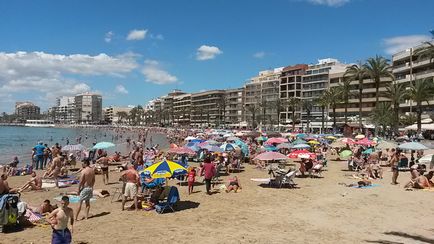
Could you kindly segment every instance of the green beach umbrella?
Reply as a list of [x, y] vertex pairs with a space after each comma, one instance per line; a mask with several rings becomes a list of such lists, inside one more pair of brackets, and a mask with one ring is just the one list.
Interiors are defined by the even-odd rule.
[[341, 152], [340, 151], [339, 156], [342, 158], [346, 158], [352, 155], [353, 154], [351, 150], [345, 150]]

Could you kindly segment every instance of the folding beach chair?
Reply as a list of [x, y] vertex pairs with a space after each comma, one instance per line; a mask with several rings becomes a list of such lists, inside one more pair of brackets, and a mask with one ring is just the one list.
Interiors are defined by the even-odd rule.
[[170, 190], [166, 201], [164, 202], [158, 203], [160, 204], [155, 205], [156, 212], [161, 214], [162, 213], [167, 209], [169, 209], [173, 211], [171, 212], [175, 212], [174, 206], [180, 199], [178, 189], [174, 186], [172, 186]]

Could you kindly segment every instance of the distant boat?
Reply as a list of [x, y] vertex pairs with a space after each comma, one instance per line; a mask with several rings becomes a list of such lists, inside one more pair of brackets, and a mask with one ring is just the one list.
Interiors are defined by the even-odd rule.
[[29, 127], [54, 127], [55, 125], [53, 121], [45, 120], [26, 120], [26, 122], [24, 126]]

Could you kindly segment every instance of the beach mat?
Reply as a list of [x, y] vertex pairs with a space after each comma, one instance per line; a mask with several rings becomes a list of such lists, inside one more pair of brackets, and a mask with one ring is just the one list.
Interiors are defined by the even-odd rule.
[[[69, 202], [72, 203], [79, 203], [80, 201], [80, 197], [75, 195], [67, 195], [69, 198]], [[61, 201], [61, 198], [64, 196], [60, 196], [53, 198], [57, 201]], [[91, 202], [96, 201], [96, 198], [94, 197], [93, 196], [90, 200]]]
[[433, 192], [434, 192], [434, 188], [429, 188], [431, 189], [422, 189], [422, 191]]
[[268, 183], [269, 183], [271, 179], [269, 178], [251, 178], [250, 180], [255, 182]]
[[358, 186], [352, 186], [352, 188], [357, 188], [366, 189], [381, 186], [378, 184], [372, 184], [372, 185], [360, 187]]

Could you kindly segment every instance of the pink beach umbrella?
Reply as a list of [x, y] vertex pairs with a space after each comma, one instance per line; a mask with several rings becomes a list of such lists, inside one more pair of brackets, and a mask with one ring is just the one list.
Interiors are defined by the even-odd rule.
[[354, 144], [355, 142], [356, 141], [350, 138], [343, 138], [338, 141], [340, 141], [346, 144]]
[[253, 159], [256, 160], [267, 161], [276, 160], [286, 160], [289, 158], [285, 155], [277, 152], [265, 152], [258, 155]]
[[355, 143], [359, 145], [367, 146], [374, 145], [375, 143], [375, 142], [370, 140], [366, 138], [365, 138], [363, 139], [362, 139], [356, 142]]
[[286, 142], [288, 142], [288, 140], [284, 138], [281, 138], [277, 137], [275, 138], [271, 138], [266, 141], [266, 144], [278, 144]]
[[195, 155], [197, 154], [192, 150], [189, 148], [183, 147], [179, 147], [177, 148], [172, 148], [168, 150], [168, 153], [182, 154]]

